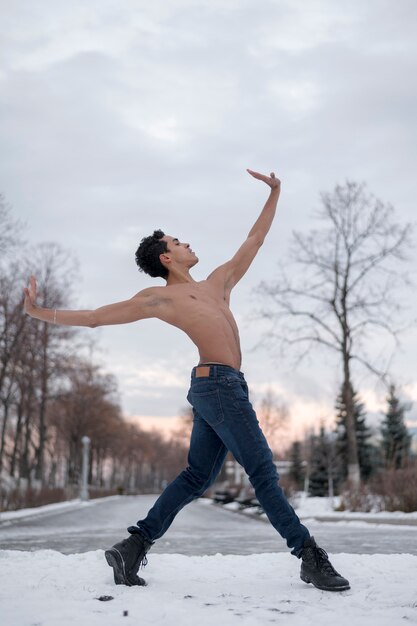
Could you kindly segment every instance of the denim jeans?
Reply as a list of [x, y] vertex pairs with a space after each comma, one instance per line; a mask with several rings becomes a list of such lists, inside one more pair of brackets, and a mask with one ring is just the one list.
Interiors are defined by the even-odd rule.
[[256, 496], [272, 525], [285, 540], [295, 556], [300, 557], [304, 542], [311, 534], [302, 524], [278, 483], [279, 477], [270, 448], [261, 429], [255, 412], [249, 400], [248, 389], [243, 373], [227, 365], [210, 365], [209, 375], [196, 377], [196, 367], [192, 370], [190, 387], [187, 398], [193, 408], [193, 425], [188, 456], [188, 467], [179, 474], [176, 479], [167, 486], [148, 513], [146, 517], [127, 529], [131, 533], [140, 532], [153, 542], [166, 532], [177, 514], [184, 506], [202, 495], [214, 482], [229, 450], [245, 470], [254, 489]]

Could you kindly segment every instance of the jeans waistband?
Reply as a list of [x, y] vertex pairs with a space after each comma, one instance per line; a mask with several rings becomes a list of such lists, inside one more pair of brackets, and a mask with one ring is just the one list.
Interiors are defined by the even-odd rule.
[[214, 378], [226, 375], [235, 375], [244, 380], [244, 373], [228, 365], [218, 364], [212, 364], [208, 363], [196, 366], [192, 369], [191, 376], [192, 379], [203, 377], [207, 377]]

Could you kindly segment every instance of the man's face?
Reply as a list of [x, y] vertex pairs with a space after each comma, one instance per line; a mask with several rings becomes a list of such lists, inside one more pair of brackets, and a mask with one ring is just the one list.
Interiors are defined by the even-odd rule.
[[159, 255], [162, 256], [169, 257], [172, 263], [188, 268], [192, 267], [198, 263], [199, 259], [192, 250], [189, 243], [180, 242], [177, 238], [165, 234], [162, 240], [167, 242], [168, 250], [164, 255]]

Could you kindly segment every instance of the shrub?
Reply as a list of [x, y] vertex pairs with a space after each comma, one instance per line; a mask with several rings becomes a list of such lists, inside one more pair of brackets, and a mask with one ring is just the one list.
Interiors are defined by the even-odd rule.
[[382, 510], [391, 511], [395, 511], [412, 512], [417, 511], [417, 463], [409, 463], [406, 467], [398, 469], [391, 468], [380, 472], [371, 482], [373, 492], [380, 497], [383, 503]]
[[361, 484], [358, 488], [346, 483], [341, 495], [341, 503], [337, 510], [341, 511], [345, 510], [366, 512], [387, 511], [393, 511], [412, 512], [417, 511], [417, 464], [414, 460], [406, 466], [398, 469], [392, 468], [381, 470], [365, 485]]

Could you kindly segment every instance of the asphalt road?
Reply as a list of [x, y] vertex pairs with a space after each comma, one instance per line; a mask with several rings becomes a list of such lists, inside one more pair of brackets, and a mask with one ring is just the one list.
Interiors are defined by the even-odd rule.
[[[108, 547], [128, 536], [126, 528], [145, 516], [157, 497], [153, 495], [136, 496], [117, 496], [78, 505], [71, 510], [58, 511], [31, 517], [0, 522], [0, 549], [13, 549], [31, 551], [43, 549], [53, 549], [65, 554], [85, 552]], [[226, 510], [218, 505], [210, 504], [208, 500], [200, 500], [189, 504], [179, 513], [166, 533], [151, 549], [156, 553], [178, 553], [188, 555], [237, 554], [247, 554], [288, 551], [286, 544], [269, 523], [246, 515]], [[330, 553], [346, 553], [380, 554], [403, 553], [417, 554], [417, 527], [374, 524], [367, 524], [363, 522], [318, 522], [309, 520], [306, 524], [316, 541]]]

